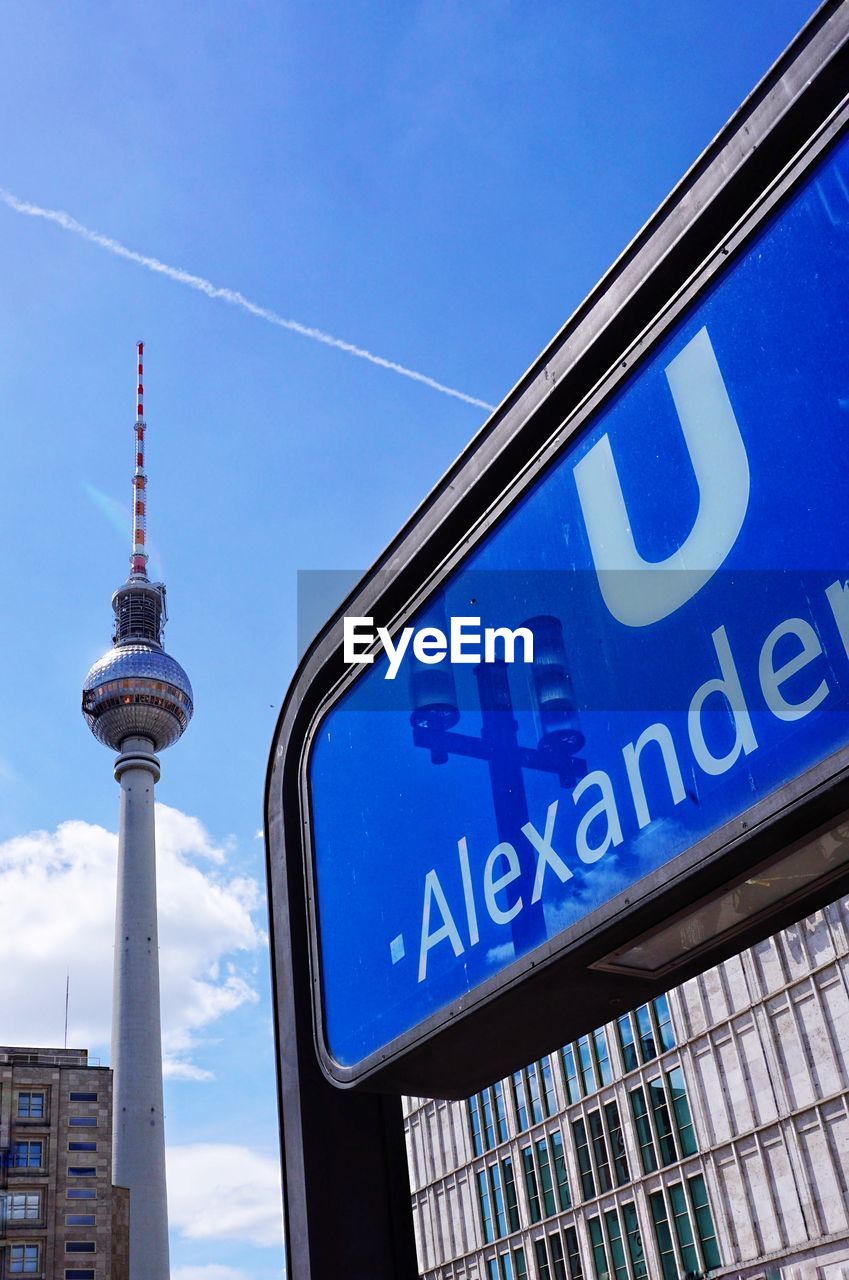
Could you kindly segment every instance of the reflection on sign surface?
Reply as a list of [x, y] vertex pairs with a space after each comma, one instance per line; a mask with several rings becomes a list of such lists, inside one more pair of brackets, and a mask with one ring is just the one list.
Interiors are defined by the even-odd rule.
[[446, 617], [475, 615], [484, 627], [535, 627], [535, 667], [417, 667], [394, 682], [384, 681], [385, 656], [364, 672], [318, 726], [309, 763], [326, 1045], [340, 1065], [354, 1066], [562, 931], [849, 741], [849, 168], [849, 148], [843, 143], [645, 361], [413, 621], [445, 628]]

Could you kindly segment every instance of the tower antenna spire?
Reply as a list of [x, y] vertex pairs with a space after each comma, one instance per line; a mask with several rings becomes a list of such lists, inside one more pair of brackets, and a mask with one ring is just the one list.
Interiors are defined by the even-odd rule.
[[131, 560], [131, 577], [147, 579], [147, 555], [145, 546], [146, 534], [146, 477], [144, 469], [144, 439], [146, 426], [143, 408], [143, 355], [144, 343], [140, 340], [137, 344], [137, 386], [136, 397], [137, 409], [134, 427], [135, 443], [135, 468], [133, 478], [133, 546]]

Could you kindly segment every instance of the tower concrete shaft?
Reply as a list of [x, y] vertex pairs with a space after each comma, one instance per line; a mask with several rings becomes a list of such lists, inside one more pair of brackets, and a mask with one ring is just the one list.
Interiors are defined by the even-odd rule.
[[115, 765], [115, 777], [121, 787], [113, 1000], [112, 1063], [114, 1072], [113, 1183], [130, 1188], [130, 1280], [169, 1280], [169, 1256], [163, 1101], [154, 813], [154, 787], [161, 774], [152, 739], [132, 736], [124, 741]]

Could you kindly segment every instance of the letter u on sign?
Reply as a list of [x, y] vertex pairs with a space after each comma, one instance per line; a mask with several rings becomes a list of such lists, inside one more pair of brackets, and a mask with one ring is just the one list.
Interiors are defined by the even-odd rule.
[[698, 485], [699, 507], [691, 532], [675, 552], [662, 561], [647, 562], [637, 550], [608, 435], [603, 435], [574, 469], [579, 498], [602, 595], [611, 614], [624, 625], [641, 628], [661, 620], [686, 603], [718, 569], [735, 543], [747, 511], [750, 481], [746, 450], [706, 327], [702, 328], [664, 370]]

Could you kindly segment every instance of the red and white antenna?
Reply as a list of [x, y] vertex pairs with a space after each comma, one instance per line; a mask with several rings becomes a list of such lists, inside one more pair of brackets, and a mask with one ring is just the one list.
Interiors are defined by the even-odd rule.
[[133, 513], [133, 549], [131, 559], [131, 576], [147, 578], [147, 555], [145, 549], [146, 521], [146, 476], [144, 470], [144, 435], [146, 427], [143, 412], [143, 342], [139, 341], [137, 345], [137, 414], [134, 427], [135, 437], [135, 469], [133, 479], [134, 508]]

